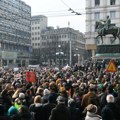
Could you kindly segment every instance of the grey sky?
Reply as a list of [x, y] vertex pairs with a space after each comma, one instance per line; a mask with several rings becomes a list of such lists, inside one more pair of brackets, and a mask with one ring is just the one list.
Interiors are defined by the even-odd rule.
[[[85, 31], [85, 0], [22, 0], [26, 3], [31, 6], [32, 10], [32, 15], [44, 15], [48, 17], [48, 26], [53, 26], [55, 29], [58, 25], [61, 29], [61, 27], [68, 27], [68, 22], [70, 22], [70, 27], [80, 31], [84, 33]], [[70, 8], [72, 8], [75, 12], [82, 13], [82, 15], [75, 15], [75, 13], [70, 13], [72, 12], [67, 10]]]

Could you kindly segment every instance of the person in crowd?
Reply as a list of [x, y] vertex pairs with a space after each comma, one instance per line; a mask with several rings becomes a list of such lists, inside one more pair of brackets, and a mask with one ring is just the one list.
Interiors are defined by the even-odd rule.
[[34, 103], [30, 105], [29, 109], [32, 114], [33, 114], [34, 118], [34, 120], [40, 120], [38, 119], [43, 120], [43, 106], [42, 102], [41, 97], [40, 95], [36, 96], [35, 95], [34, 102]]
[[54, 97], [51, 95], [49, 95], [48, 98], [48, 102], [43, 105], [43, 116], [44, 120], [49, 120], [49, 118], [51, 114], [52, 109], [56, 107], [56, 104], [54, 102]]
[[[118, 91], [118, 96], [116, 97], [114, 102], [115, 106], [118, 111], [118, 114], [120, 115], [120, 87]], [[118, 115], [118, 119], [120, 119], [120, 116], [119, 117]]]
[[18, 113], [18, 109], [13, 105], [8, 109], [8, 115], [12, 120], [16, 120], [15, 119]]
[[57, 104], [55, 108], [53, 110], [52, 108], [51, 114], [49, 118], [49, 120], [71, 120], [70, 113], [65, 104], [65, 98], [61, 96], [58, 96], [57, 100]]
[[85, 119], [86, 120], [102, 120], [102, 117], [97, 114], [97, 110], [98, 110], [96, 105], [90, 104], [85, 108], [87, 109], [87, 113]]
[[11, 97], [8, 92], [10, 90], [11, 86], [11, 85], [12, 84], [8, 83], [4, 86], [6, 87], [2, 90], [1, 95], [1, 96], [3, 100], [3, 104], [5, 108], [5, 112], [7, 112], [8, 108], [12, 105], [12, 102]]
[[119, 117], [118, 111], [114, 104], [114, 100], [115, 100], [114, 96], [112, 94], [108, 94], [110, 95], [107, 95], [106, 99], [107, 101], [107, 105], [106, 103], [105, 108], [104, 106], [101, 112], [102, 120], [120, 120], [118, 119]]
[[3, 105], [0, 104], [0, 120], [10, 120], [10, 117], [9, 116], [5, 114], [5, 110]]
[[49, 84], [50, 96], [51, 94], [54, 98], [54, 103], [57, 104], [56, 100], [57, 100], [58, 95], [57, 92], [58, 94], [57, 87], [57, 86], [54, 81], [51, 81]]
[[76, 108], [76, 104], [74, 100], [75, 99], [70, 98], [68, 101], [68, 109], [70, 113], [71, 119], [72, 120], [82, 120], [82, 112], [78, 109], [80, 108]]
[[19, 110], [19, 111], [16, 118], [18, 118], [15, 120], [34, 120], [34, 117], [30, 112], [28, 108], [28, 107], [23, 105]]
[[48, 99], [50, 92], [46, 87], [46, 90], [45, 88], [43, 92], [42, 103], [44, 104], [48, 102]]
[[98, 105], [99, 107], [99, 100], [96, 94], [95, 93], [95, 86], [92, 84], [89, 85], [89, 89], [88, 93], [85, 94], [82, 99], [81, 105], [84, 110], [90, 103], [89, 101], [93, 98], [95, 98], [96, 102], [95, 100], [97, 106]]

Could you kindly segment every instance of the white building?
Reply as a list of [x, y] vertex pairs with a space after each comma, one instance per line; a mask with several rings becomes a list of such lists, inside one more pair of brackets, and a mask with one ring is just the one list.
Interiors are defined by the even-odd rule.
[[33, 50], [37, 49], [41, 47], [41, 32], [46, 29], [48, 22], [48, 20], [46, 16], [40, 15], [36, 15], [38, 16], [32, 16], [31, 25], [31, 43], [33, 47]]
[[[97, 33], [95, 31], [95, 22], [98, 20], [106, 19], [106, 16], [109, 16], [111, 20], [111, 24], [112, 23], [116, 24], [116, 26], [120, 27], [120, 0], [86, 0], [86, 48], [88, 51], [88, 52], [92, 57], [95, 56], [96, 44], [102, 43], [101, 42], [99, 39], [98, 43], [96, 39]], [[113, 36], [112, 36], [109, 35], [104, 37], [104, 44], [111, 44], [110, 42], [110, 38], [111, 40]], [[114, 44], [118, 44], [119, 41], [117, 39]]]

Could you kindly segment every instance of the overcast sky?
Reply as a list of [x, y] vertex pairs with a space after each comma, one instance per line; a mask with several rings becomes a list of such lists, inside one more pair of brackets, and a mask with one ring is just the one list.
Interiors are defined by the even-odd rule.
[[[69, 27], [76, 29], [74, 30], [79, 30], [79, 31], [84, 33], [85, 31], [85, 0], [22, 0], [26, 3], [31, 6], [32, 14], [33, 15], [44, 15], [48, 17], [48, 26], [53, 26], [55, 29], [58, 25], [61, 29], [61, 27], [68, 27], [68, 23], [70, 23]], [[83, 14], [81, 15], [75, 15], [75, 13], [70, 13], [72, 12], [67, 10], [70, 8], [76, 12]]]

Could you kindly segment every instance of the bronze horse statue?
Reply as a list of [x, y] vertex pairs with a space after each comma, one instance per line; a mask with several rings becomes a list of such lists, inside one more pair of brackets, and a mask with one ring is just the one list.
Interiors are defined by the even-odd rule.
[[[110, 41], [112, 42], [110, 43], [112, 43], [118, 38], [120, 42], [120, 27], [116, 27], [115, 24], [110, 24], [109, 29], [107, 29], [105, 28], [105, 24], [101, 21], [96, 21], [95, 26], [95, 28], [98, 34], [96, 38], [101, 37], [102, 43], [103, 45], [103, 36], [105, 36], [109, 34], [113, 35], [114, 39]], [[103, 33], [104, 33], [104, 34], [103, 35]]]

